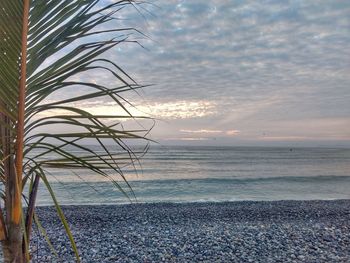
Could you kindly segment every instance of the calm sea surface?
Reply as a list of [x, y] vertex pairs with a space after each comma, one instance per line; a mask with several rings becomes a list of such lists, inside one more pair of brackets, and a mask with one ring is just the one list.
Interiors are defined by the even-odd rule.
[[[175, 147], [151, 147], [150, 151], [141, 161], [143, 172], [135, 173], [131, 166], [126, 168], [125, 174], [131, 185], [139, 202], [192, 202], [215, 201], [255, 200], [286, 200], [294, 199], [299, 200], [322, 199], [350, 199], [350, 149], [310, 148], [292, 148], [236, 147], [195, 147], [177, 146]], [[58, 199], [61, 204], [102, 204], [129, 203], [128, 199], [110, 182], [104, 178], [83, 170], [63, 171], [52, 169], [49, 177]], [[45, 205], [52, 204], [49, 193], [42, 184], [39, 193], [39, 205]], [[118, 176], [113, 177], [119, 180]]]

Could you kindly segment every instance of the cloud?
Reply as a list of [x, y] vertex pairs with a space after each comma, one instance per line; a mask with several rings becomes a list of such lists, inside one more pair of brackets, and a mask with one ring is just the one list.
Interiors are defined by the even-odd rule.
[[[115, 102], [95, 101], [88, 101], [70, 104], [71, 106], [78, 107], [83, 110], [92, 114], [97, 115], [123, 116], [128, 115], [128, 111], [134, 116], [143, 116], [152, 117], [164, 120], [189, 119], [194, 118], [201, 118], [216, 114], [216, 107], [214, 102], [203, 100], [180, 100], [182, 101], [160, 102], [135, 102], [135, 106], [132, 106], [127, 103], [123, 102], [122, 103], [125, 109]], [[39, 116], [51, 116], [63, 114], [74, 114], [63, 110], [51, 110], [40, 113]]]
[[241, 132], [238, 130], [229, 130], [225, 131], [221, 130], [209, 130], [205, 129], [195, 130], [191, 130], [181, 129], [180, 131], [181, 133], [198, 134], [217, 135], [221, 135], [221, 136], [225, 135], [230, 136], [235, 136], [239, 134]]
[[[286, 101], [307, 92], [316, 101], [329, 94], [341, 101], [342, 106], [346, 103], [342, 98], [350, 78], [348, 74], [350, 63], [347, 59], [350, 55], [349, 43], [350, 37], [348, 29], [350, 24], [348, 16], [350, 5], [340, 1], [331, 2], [327, 1], [290, 2], [270, 1], [265, 2], [219, 1], [190, 1], [169, 1], [158, 3], [161, 8], [154, 10], [156, 17], [148, 17], [149, 32], [156, 41], [148, 44], [150, 52], [136, 51], [117, 54], [122, 63], [137, 73], [137, 79], [156, 83], [157, 87], [149, 91], [147, 95], [155, 99], [161, 98], [169, 100], [183, 98], [200, 100], [204, 97], [219, 101], [224, 105], [233, 104], [236, 96], [246, 101], [256, 101], [257, 97], [270, 97], [282, 92]], [[329, 100], [327, 109], [349, 113], [348, 107], [339, 108], [337, 103]], [[316, 107], [320, 115], [324, 114], [322, 104]], [[221, 107], [224, 116], [228, 107]], [[312, 104], [309, 109], [315, 109]]]
[[302, 141], [308, 139], [313, 139], [312, 137], [298, 136], [265, 136], [260, 138], [262, 139], [260, 140], [273, 141]]
[[223, 131], [219, 130], [208, 130], [202, 129], [200, 130], [180, 130], [180, 132], [187, 133], [194, 133], [207, 134], [205, 133], [210, 134], [214, 134], [223, 133]]
[[226, 134], [230, 136], [235, 136], [239, 134], [241, 132], [238, 130], [228, 130], [230, 131], [226, 131]]
[[145, 106], [140, 105], [138, 108], [145, 112], [149, 112], [151, 116], [167, 120], [178, 119], [201, 118], [216, 114], [216, 105], [214, 102], [206, 100], [180, 100], [182, 101], [159, 102], [155, 102], [151, 103], [143, 110], [141, 109]]
[[[191, 1], [171, 0], [167, 1], [156, 1], [156, 5], [143, 6], [155, 15], [142, 11], [145, 19], [134, 8], [124, 10], [117, 16], [128, 19], [115, 21], [113, 26], [124, 25], [138, 28], [150, 36], [152, 40], [140, 39], [147, 51], [136, 45], [123, 45], [106, 54], [139, 82], [144, 84], [153, 83], [157, 85], [143, 91], [148, 103], [136, 105], [138, 109], [158, 118], [170, 121], [168, 130], [161, 128], [158, 133], [168, 133], [172, 137], [180, 137], [185, 130], [190, 134], [220, 135], [220, 133], [198, 132], [202, 130], [213, 131], [222, 131], [222, 135], [228, 137], [240, 137], [249, 136], [258, 140], [261, 133], [268, 128], [271, 137], [290, 138], [296, 137], [332, 139], [331, 132], [327, 135], [308, 124], [308, 120], [314, 119], [323, 120], [321, 127], [325, 127], [330, 123], [334, 123], [340, 137], [347, 138], [347, 122], [333, 122], [339, 118], [349, 120], [350, 112], [349, 102], [350, 64], [350, 2], [341, 0], [291, 1], [268, 0], [264, 1], [228, 1], [214, 0], [206, 1], [196, 0]], [[101, 73], [85, 76], [101, 84], [111, 84], [109, 76]], [[110, 104], [100, 106], [96, 105], [95, 111], [109, 112]], [[297, 136], [291, 124], [297, 120], [299, 130]], [[240, 127], [236, 133], [231, 127]]]
[[200, 137], [177, 137], [173, 138], [169, 138], [163, 139], [165, 141], [206, 141], [210, 140], [210, 138]]

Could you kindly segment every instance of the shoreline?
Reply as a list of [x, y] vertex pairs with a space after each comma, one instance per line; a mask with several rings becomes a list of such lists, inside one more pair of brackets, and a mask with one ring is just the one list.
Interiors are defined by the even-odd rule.
[[[249, 201], [194, 203], [161, 203], [106, 205], [91, 206], [85, 205], [62, 206], [75, 238], [82, 262], [350, 262], [350, 200], [280, 201]], [[43, 239], [33, 233], [33, 262], [75, 262], [69, 243], [54, 207], [37, 207], [37, 213], [62, 261], [56, 260]]]
[[[209, 200], [181, 201], [175, 202], [177, 201], [166, 201], [144, 202], [136, 202], [132, 203], [128, 202], [100, 203], [92, 203], [86, 204], [88, 203], [66, 204], [61, 205], [60, 204], [61, 208], [78, 207], [99, 207], [99, 206], [103, 207], [105, 206], [112, 207], [142, 205], [179, 205], [206, 204], [210, 205], [211, 204], [220, 204], [243, 203], [262, 203], [295, 202], [326, 202], [341, 201], [350, 202], [350, 199], [343, 198], [341, 199], [333, 198], [335, 199], [291, 199], [269, 200], [253, 200], [255, 199], [239, 200]], [[35, 207], [42, 208], [53, 208], [55, 205], [46, 205], [48, 204], [40, 205], [40, 204]]]

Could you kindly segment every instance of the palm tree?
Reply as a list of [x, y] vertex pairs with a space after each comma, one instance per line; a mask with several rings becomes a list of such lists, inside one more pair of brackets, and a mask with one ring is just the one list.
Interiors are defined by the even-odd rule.
[[[130, 103], [120, 95], [124, 92], [141, 88], [122, 68], [102, 55], [116, 46], [126, 42], [138, 42], [129, 39], [132, 33], [142, 34], [133, 28], [100, 27], [109, 23], [120, 22], [114, 15], [128, 5], [138, 9], [140, 2], [129, 0], [112, 1], [88, 0], [1, 0], [0, 7], [0, 184], [1, 197], [0, 208], [0, 237], [5, 262], [28, 262], [30, 258], [29, 245], [32, 222], [37, 219], [35, 212], [35, 205], [39, 182], [45, 185], [51, 195], [59, 216], [65, 228], [78, 262], [79, 258], [74, 239], [47, 177], [47, 171], [50, 167], [71, 169], [76, 168], [84, 168], [110, 179], [116, 187], [128, 196], [130, 191], [121, 187], [110, 172], [117, 173], [129, 186], [122, 172], [122, 167], [127, 159], [134, 165], [138, 157], [148, 149], [148, 142], [146, 136], [150, 129], [143, 128], [138, 120], [139, 116], [132, 116], [129, 110]], [[80, 102], [102, 97], [107, 98], [118, 108], [113, 115], [93, 114], [79, 107]], [[82, 72], [107, 71], [114, 80], [110, 80], [111, 86], [106, 86], [80, 77]], [[127, 144], [130, 138], [145, 140], [145, 147], [139, 152], [133, 152]], [[85, 140], [95, 141], [105, 153], [97, 154], [89, 147], [84, 144]], [[127, 119], [141, 125], [137, 128], [127, 129], [123, 125]], [[58, 94], [77, 89], [82, 91], [78, 94], [65, 98]], [[75, 153], [72, 148], [79, 149], [79, 154]], [[60, 125], [64, 125], [64, 131], [59, 130]], [[56, 132], [46, 132], [53, 127]], [[22, 203], [26, 204], [25, 210]]]

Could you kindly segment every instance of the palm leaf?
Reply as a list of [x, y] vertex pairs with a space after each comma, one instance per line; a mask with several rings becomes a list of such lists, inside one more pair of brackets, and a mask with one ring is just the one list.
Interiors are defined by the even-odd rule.
[[[12, 229], [5, 230], [10, 223], [11, 211], [22, 211], [13, 207], [9, 202], [17, 196], [7, 197], [13, 189], [19, 189], [13, 192], [18, 195], [24, 189], [24, 185], [32, 181], [35, 176], [39, 176], [49, 191], [72, 245], [79, 261], [79, 256], [69, 227], [45, 173], [45, 169], [55, 168], [70, 169], [74, 168], [87, 169], [109, 179], [130, 200], [137, 199], [123, 172], [123, 167], [130, 164], [136, 169], [140, 157], [147, 151], [150, 140], [146, 138], [150, 128], [146, 128], [138, 121], [150, 119], [140, 116], [132, 116], [129, 107], [133, 105], [121, 95], [128, 91], [136, 92], [142, 87], [114, 61], [102, 55], [119, 45], [127, 43], [139, 43], [132, 38], [134, 34], [144, 35], [135, 28], [119, 27], [114, 15], [125, 7], [137, 8], [140, 2], [128, 0], [121, 0], [106, 5], [97, 0], [14, 0], [2, 0], [0, 6], [0, 51], [1, 55], [0, 72], [0, 153], [0, 181], [6, 188], [4, 193], [6, 216], [5, 221], [0, 208], [0, 239], [7, 240]], [[108, 115], [95, 115], [78, 107], [79, 103], [97, 98], [108, 100], [114, 103], [118, 114]], [[114, 79], [110, 87], [102, 84], [86, 81], [72, 81], [72, 77], [93, 72], [97, 70], [105, 72]], [[146, 146], [141, 152], [133, 152], [125, 140], [145, 140]], [[26, 224], [31, 224], [35, 205], [36, 194], [30, 194], [29, 199], [30, 208], [27, 215]], [[104, 153], [97, 155], [92, 148], [83, 144], [86, 139], [94, 140]], [[70, 98], [61, 98], [60, 94], [84, 87], [84, 92]], [[123, 121], [128, 119], [133, 120], [140, 128], [124, 129]], [[126, 184], [128, 192], [111, 176], [110, 171], [119, 175]], [[65, 125], [64, 131], [53, 133], [45, 132], [58, 125]], [[30, 190], [36, 192], [39, 184], [31, 185]], [[25, 236], [30, 236], [30, 227], [26, 225], [27, 232]], [[52, 111], [60, 111], [58, 115], [52, 115]]]

